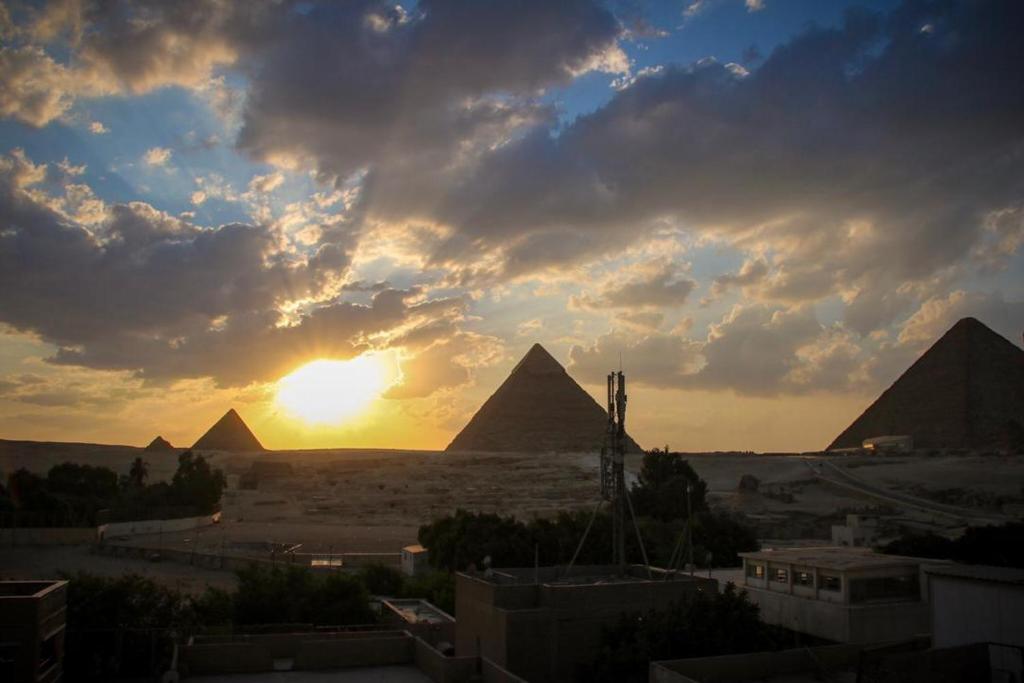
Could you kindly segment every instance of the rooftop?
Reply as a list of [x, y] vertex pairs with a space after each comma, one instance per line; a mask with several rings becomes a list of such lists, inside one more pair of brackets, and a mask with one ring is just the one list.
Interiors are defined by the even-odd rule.
[[970, 565], [947, 563], [949, 564], [927, 564], [922, 568], [928, 574], [993, 582], [1024, 585], [1024, 569], [1005, 567], [998, 567], [983, 565]]
[[858, 569], [868, 569], [917, 565], [934, 560], [878, 553], [868, 548], [826, 546], [774, 549], [738, 553], [741, 557], [751, 560], [773, 561], [843, 571]]
[[420, 553], [427, 552], [426, 548], [420, 544], [414, 544], [403, 547], [404, 551], [415, 554]]
[[439, 608], [425, 600], [417, 599], [389, 599], [382, 602], [403, 618], [407, 623], [440, 623], [453, 622], [454, 618]]
[[484, 582], [505, 585], [513, 585], [538, 584], [551, 586], [598, 585], [675, 581], [685, 582], [695, 579], [682, 571], [670, 572], [661, 568], [635, 564], [627, 566], [625, 574], [621, 574], [614, 565], [594, 565], [574, 566], [571, 571], [565, 566], [554, 566], [534, 568], [506, 568], [494, 569], [487, 572], [465, 573]]
[[36, 580], [34, 581], [0, 581], [0, 600], [22, 598], [40, 598], [51, 591], [66, 585], [68, 581], [58, 580]]

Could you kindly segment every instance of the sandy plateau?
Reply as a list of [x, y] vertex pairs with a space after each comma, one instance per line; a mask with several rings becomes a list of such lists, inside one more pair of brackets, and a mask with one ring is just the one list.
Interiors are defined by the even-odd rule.
[[[229, 487], [224, 496], [222, 524], [195, 531], [133, 538], [134, 545], [190, 548], [203, 552], [266, 556], [269, 545], [302, 545], [302, 552], [398, 552], [403, 545], [415, 542], [418, 526], [458, 508], [514, 515], [525, 519], [595, 505], [598, 491], [597, 454], [500, 454], [375, 450], [321, 450], [205, 454], [228, 475]], [[714, 453], [686, 456], [709, 486], [711, 503], [745, 515], [763, 538], [776, 543], [820, 543], [829, 538], [829, 527], [853, 512], [881, 515], [884, 530], [905, 526], [953, 531], [974, 515], [997, 522], [1021, 507], [1024, 459], [989, 455], [858, 455]], [[177, 465], [177, 451], [156, 454], [133, 447], [0, 441], [0, 471], [5, 475], [22, 466], [41, 474], [62, 461], [101, 465], [125, 474], [134, 458], [140, 456], [149, 463], [150, 481], [170, 480]], [[165, 572], [144, 562], [95, 557], [79, 549], [48, 549], [36, 561], [107, 573], [124, 563], [158, 573]], [[240, 478], [258, 461], [290, 463], [292, 475], [261, 479], [256, 490], [240, 489]], [[0, 556], [0, 575], [16, 575], [32, 569], [21, 556], [31, 549], [7, 548]], [[169, 567], [167, 581], [179, 584], [186, 578], [200, 588], [210, 570], [184, 576]], [[738, 482], [745, 473], [760, 481], [757, 492], [738, 492]], [[628, 457], [627, 469], [634, 477], [642, 461], [640, 455]], [[854, 475], [855, 481], [834, 482], [844, 474]]]

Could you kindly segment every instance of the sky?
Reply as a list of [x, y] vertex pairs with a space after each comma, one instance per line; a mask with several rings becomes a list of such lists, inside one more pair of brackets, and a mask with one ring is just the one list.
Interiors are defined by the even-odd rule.
[[0, 3], [0, 438], [144, 444], [157, 435], [187, 446], [231, 406], [236, 408], [268, 448], [443, 448], [534, 342], [540, 342], [596, 397], [607, 372], [622, 366], [630, 383], [630, 431], [641, 444], [689, 451], [822, 449], [958, 318], [972, 315], [1019, 345], [1024, 322], [1024, 4], [1014, 0], [873, 1], [763, 0], [422, 0], [418, 3], [183, 0], [177, 1]]

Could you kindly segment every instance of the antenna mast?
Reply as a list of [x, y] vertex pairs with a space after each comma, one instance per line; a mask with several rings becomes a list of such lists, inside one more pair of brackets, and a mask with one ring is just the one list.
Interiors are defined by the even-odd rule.
[[626, 446], [625, 417], [627, 399], [624, 374], [621, 370], [607, 374], [607, 411], [608, 415], [606, 441], [601, 454], [601, 494], [603, 499], [611, 502], [613, 534], [613, 563], [620, 573], [625, 573], [626, 563], [625, 543], [627, 502], [624, 472], [624, 458]]

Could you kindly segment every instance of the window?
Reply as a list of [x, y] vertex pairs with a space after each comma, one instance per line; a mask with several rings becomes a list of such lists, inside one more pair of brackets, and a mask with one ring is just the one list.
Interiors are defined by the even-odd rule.
[[788, 570], [781, 568], [777, 568], [774, 570], [773, 579], [775, 581], [784, 583], [788, 582]]
[[747, 563], [747, 576], [758, 579], [764, 579], [764, 565], [755, 563]]
[[798, 585], [808, 587], [813, 587], [814, 583], [814, 578], [812, 572], [802, 571], [797, 571], [795, 574], [795, 583]]
[[840, 592], [841, 590], [841, 578], [838, 576], [823, 574], [819, 574], [819, 586], [821, 590]]
[[850, 587], [850, 601], [854, 603], [876, 601], [886, 601], [916, 599], [920, 595], [917, 573], [900, 576], [884, 577], [851, 580]]

